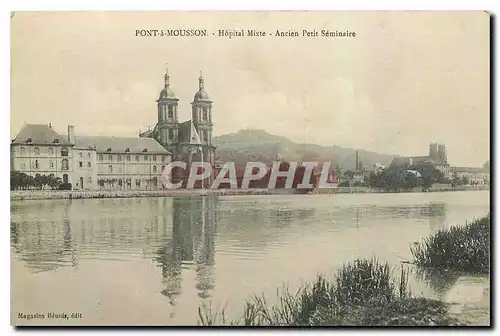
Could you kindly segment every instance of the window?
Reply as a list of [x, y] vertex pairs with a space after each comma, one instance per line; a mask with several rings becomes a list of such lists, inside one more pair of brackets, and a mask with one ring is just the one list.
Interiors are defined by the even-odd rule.
[[83, 153], [81, 152], [79, 152], [80, 159], [81, 158], [83, 157]]
[[58, 142], [59, 144], [59, 139], [54, 139], [53, 143], [57, 144]]
[[62, 166], [61, 166], [62, 168], [60, 169], [64, 170], [68, 170], [69, 168], [69, 163], [68, 159], [62, 159]]
[[170, 130], [168, 133], [168, 138], [169, 140], [173, 140], [174, 136], [174, 130]]
[[121, 160], [121, 155], [118, 155], [117, 157], [117, 161], [120, 162]]
[[88, 158], [91, 158], [91, 153], [89, 151], [88, 155]]
[[127, 155], [126, 160], [129, 161], [131, 160], [131, 156], [129, 155]]
[[139, 188], [140, 188], [141, 184], [141, 183], [140, 179], [136, 179], [136, 187]]
[[148, 157], [146, 154], [144, 157], [144, 161], [148, 161]]
[[156, 187], [158, 186], [158, 181], [157, 177], [153, 177], [153, 181], [152, 179], [153, 183], [153, 186]]
[[137, 154], [135, 157], [136, 162], [139, 162], [140, 158]]
[[168, 107], [168, 119], [173, 119], [173, 108], [170, 104]]
[[88, 177], [88, 183], [91, 184], [92, 184], [92, 177]]
[[111, 148], [107, 148], [107, 152], [111, 152], [112, 149]]
[[48, 148], [49, 155], [53, 155], [53, 148], [51, 147]]
[[153, 173], [156, 173], [157, 169], [156, 166], [153, 166]]
[[162, 156], [162, 162], [165, 162], [167, 157], [166, 156]]
[[40, 167], [38, 160], [35, 160], [35, 168], [37, 169], [41, 168]]
[[88, 168], [91, 168], [91, 162], [89, 160], [88, 164]]
[[99, 155], [99, 161], [103, 161], [103, 155]]
[[35, 147], [34, 150], [34, 154], [36, 155], [40, 155], [40, 151], [39, 147]]
[[79, 167], [82, 168], [83, 167], [83, 163], [81, 160], [79, 163]]
[[108, 167], [109, 172], [112, 173], [113, 171], [113, 167], [114, 166], [110, 165]]
[[155, 161], [156, 161], [156, 156], [152, 156], [152, 160]]
[[61, 150], [61, 156], [68, 156], [68, 148], [66, 147], [62, 147]]
[[54, 168], [54, 161], [51, 160], [49, 164], [50, 164], [50, 168]]
[[25, 147], [20, 147], [20, 151], [21, 155], [25, 155]]
[[29, 136], [26, 140], [27, 143], [32, 143], [32, 138], [30, 137]]
[[203, 110], [203, 120], [208, 120], [208, 111], [206, 107], [204, 107]]
[[111, 161], [112, 161], [112, 155], [108, 155], [108, 160]]

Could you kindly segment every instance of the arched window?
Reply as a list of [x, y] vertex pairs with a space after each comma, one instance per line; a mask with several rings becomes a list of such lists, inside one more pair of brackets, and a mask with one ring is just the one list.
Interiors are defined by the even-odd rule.
[[168, 107], [168, 118], [169, 120], [173, 119], [173, 107], [174, 106], [170, 105]]
[[157, 167], [155, 166], [153, 166], [153, 173], [156, 173], [157, 171]]
[[69, 164], [68, 159], [62, 159], [62, 166], [61, 166], [62, 168], [60, 169], [64, 170], [68, 170], [69, 168]]

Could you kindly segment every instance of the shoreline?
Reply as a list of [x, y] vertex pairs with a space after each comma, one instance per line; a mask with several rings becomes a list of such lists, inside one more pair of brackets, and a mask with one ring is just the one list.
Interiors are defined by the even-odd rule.
[[[130, 198], [153, 197], [189, 196], [206, 195], [229, 196], [256, 195], [309, 195], [307, 194], [297, 193], [292, 189], [204, 189], [173, 189], [171, 190], [84, 190], [68, 190], [64, 191], [56, 190], [16, 190], [10, 191], [10, 197], [11, 201], [18, 200], [40, 200], [63, 199], [81, 199], [104, 198]], [[420, 188], [398, 192], [392, 191], [379, 190], [366, 187], [339, 187], [334, 189], [324, 189], [316, 190], [309, 194], [355, 194], [378, 193], [382, 194], [389, 193], [411, 193], [422, 192]], [[483, 191], [490, 190], [490, 186], [463, 186], [454, 188], [448, 187], [433, 187], [428, 192], [474, 191]]]

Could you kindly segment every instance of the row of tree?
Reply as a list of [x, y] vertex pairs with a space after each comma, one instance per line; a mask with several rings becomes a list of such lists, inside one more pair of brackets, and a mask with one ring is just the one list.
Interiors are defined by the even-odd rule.
[[[372, 172], [365, 183], [370, 187], [380, 189], [395, 191], [399, 191], [412, 189], [416, 187], [420, 187], [424, 190], [430, 189], [434, 183], [449, 183], [442, 172], [436, 168], [431, 164], [424, 163], [424, 164], [415, 166], [401, 165], [392, 165], [388, 167], [380, 172]], [[419, 176], [414, 172], [417, 172], [421, 175]]]
[[53, 190], [58, 189], [71, 190], [71, 183], [62, 183], [61, 177], [57, 177], [53, 174], [47, 175], [36, 174], [34, 177], [21, 172], [15, 171], [11, 171], [10, 180], [10, 186], [11, 190], [41, 190], [49, 188]]
[[[112, 188], [115, 188], [115, 186], [127, 188], [132, 188], [132, 179], [130, 178], [120, 179], [122, 178], [102, 178], [98, 179], [98, 185], [103, 188], [109, 186]], [[141, 182], [145, 182], [148, 187], [150, 184], [154, 185], [159, 183], [158, 178], [157, 180], [154, 176], [153, 178], [146, 179]]]

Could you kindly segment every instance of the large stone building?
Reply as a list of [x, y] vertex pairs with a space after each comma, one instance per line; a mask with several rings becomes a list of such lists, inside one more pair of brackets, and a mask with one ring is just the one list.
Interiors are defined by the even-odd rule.
[[443, 173], [445, 177], [450, 177], [450, 165], [447, 161], [447, 150], [445, 145], [441, 144], [434, 143], [430, 143], [429, 148], [429, 155], [423, 156], [397, 157], [394, 158], [391, 164], [394, 165], [406, 165], [410, 166], [426, 164], [432, 164], [435, 168], [439, 170]]
[[[187, 162], [187, 171], [173, 171], [176, 178], [183, 179], [190, 168], [191, 163], [203, 161], [211, 163], [213, 168], [215, 161], [215, 148], [212, 144], [212, 102], [205, 90], [203, 77], [200, 73], [198, 89], [191, 104], [191, 119], [181, 123], [178, 117], [179, 100], [170, 86], [170, 77], [167, 70], [164, 77], [164, 87], [161, 91], [157, 100], [157, 122], [154, 129], [139, 133], [139, 137], [87, 136], [76, 136], [74, 126], [69, 125], [67, 135], [58, 134], [50, 124], [25, 124], [11, 144], [11, 170], [25, 173], [32, 176], [53, 174], [64, 183], [71, 183], [73, 189], [128, 189], [147, 190], [163, 188], [161, 177], [164, 167], [173, 160]], [[210, 186], [215, 174], [203, 181], [205, 186]]]
[[[191, 119], [184, 122], [180, 122], [178, 117], [179, 105], [179, 100], [170, 85], [170, 77], [167, 69], [164, 78], [164, 86], [159, 95], [157, 102], [157, 122], [154, 128], [145, 132], [140, 133], [140, 137], [147, 138], [154, 138], [165, 148], [173, 154], [173, 160], [186, 162], [189, 168], [192, 162], [209, 162], [213, 168], [215, 165], [215, 147], [212, 143], [212, 108], [213, 102], [205, 90], [203, 77], [200, 73], [198, 90], [194, 95], [193, 101], [191, 103]], [[209, 186], [213, 181], [215, 174], [212, 174], [212, 176], [203, 181], [205, 186]], [[175, 178], [182, 179], [183, 175], [176, 174], [174, 171]]]
[[465, 177], [469, 184], [482, 185], [486, 185], [490, 184], [490, 172], [484, 167], [451, 167], [450, 172], [453, 177], [463, 180]]
[[132, 189], [147, 190], [162, 188], [160, 179], [163, 167], [170, 161], [170, 153], [153, 139], [126, 137], [76, 136], [74, 126], [68, 126], [68, 135], [58, 134], [50, 125], [36, 124], [25, 124], [11, 144], [11, 170], [18, 171], [32, 176], [53, 174], [61, 179], [62, 183], [71, 183], [73, 189], [79, 190], [114, 189]]

